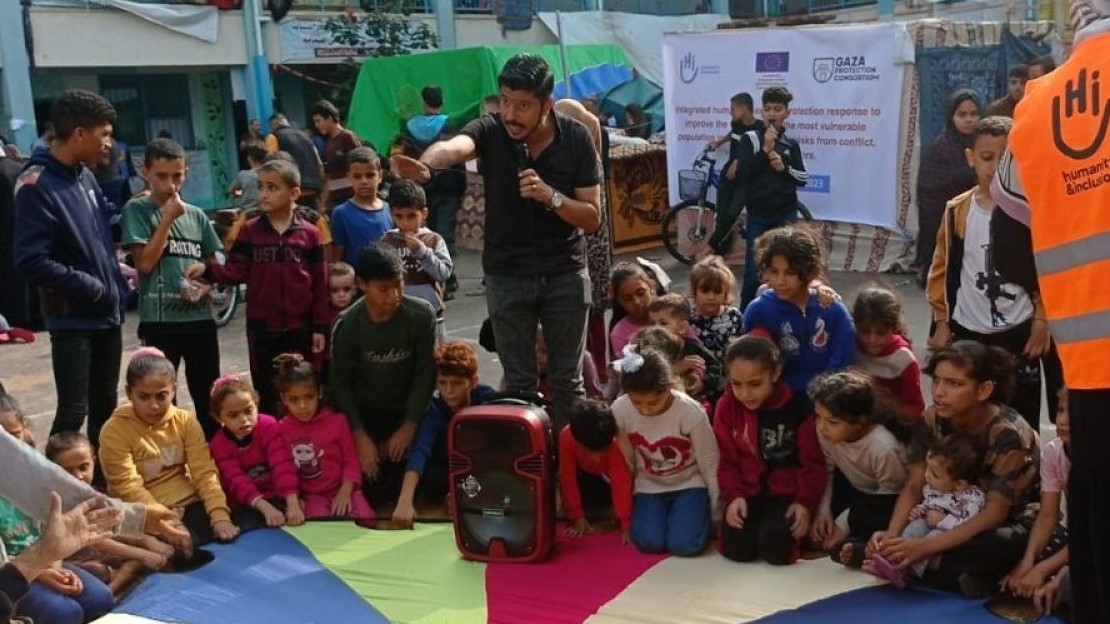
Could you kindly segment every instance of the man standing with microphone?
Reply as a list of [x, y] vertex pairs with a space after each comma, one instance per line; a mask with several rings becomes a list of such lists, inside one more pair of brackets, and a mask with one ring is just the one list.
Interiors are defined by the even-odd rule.
[[1070, 0], [1070, 15], [1076, 32], [1072, 56], [1054, 72], [1028, 83], [1010, 135], [1010, 152], [1000, 163], [997, 192], [1001, 207], [1017, 219], [1029, 221], [1040, 286], [1050, 326], [1062, 360], [1071, 422], [1071, 473], [1067, 492], [1074, 623], [1105, 624], [1110, 621], [1110, 535], [1105, 526], [1110, 514], [1110, 370], [1110, 289], [1106, 289], [1106, 276], [1110, 268], [1110, 104], [1110, 0]]
[[536, 391], [538, 384], [538, 370], [535, 352], [537, 324], [541, 325], [548, 350], [548, 375], [555, 402], [556, 425], [561, 425], [561, 405], [584, 394], [581, 365], [591, 294], [585, 261], [584, 231], [594, 231], [600, 224], [600, 175], [596, 151], [586, 128], [577, 122], [553, 112], [554, 75], [545, 60], [539, 55], [519, 53], [507, 61], [499, 76], [501, 112], [481, 117], [467, 124], [457, 136], [430, 145], [418, 160], [399, 155], [392, 157], [393, 172], [423, 184], [460, 162], [480, 157], [485, 187], [485, 232], [483, 258], [487, 300], [493, 331], [507, 386], [512, 391]]

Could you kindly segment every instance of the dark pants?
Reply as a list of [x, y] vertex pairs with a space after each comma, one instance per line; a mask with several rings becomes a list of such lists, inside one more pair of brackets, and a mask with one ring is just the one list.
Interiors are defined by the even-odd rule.
[[379, 441], [375, 440], [378, 446], [380, 460], [378, 466], [378, 474], [374, 480], [363, 479], [362, 492], [373, 509], [392, 508], [398, 500], [405, 471], [405, 460], [394, 462], [383, 458], [385, 439]]
[[99, 444], [100, 429], [116, 408], [122, 347], [121, 327], [111, 329], [82, 331], [51, 331], [51, 352], [57, 400], [56, 414], [50, 434], [66, 431], [79, 431], [88, 419], [87, 435], [94, 446]]
[[922, 284], [928, 275], [933, 259], [939, 229], [941, 225], [944, 208], [943, 202], [938, 206], [931, 205], [923, 207], [919, 204], [918, 217], [918, 235], [916, 243], [916, 250], [914, 264], [918, 269], [918, 277]]
[[455, 259], [455, 246], [457, 222], [457, 214], [461, 206], [461, 195], [429, 195], [427, 199], [428, 215], [427, 226], [442, 237], [452, 258]]
[[745, 190], [733, 181], [729, 181], [722, 178], [722, 182], [718, 189], [716, 208], [716, 217], [713, 232], [708, 242], [711, 249], [718, 255], [726, 255], [730, 248], [736, 224], [743, 210], [745, 203]]
[[213, 382], [220, 376], [220, 355], [217, 328], [213, 322], [208, 322], [209, 326], [203, 331], [175, 334], [161, 331], [145, 333], [140, 325], [140, 335], [145, 344], [160, 349], [179, 371], [181, 363], [185, 363], [185, 376], [188, 388], [194, 403], [195, 414], [204, 431], [206, 439], [210, 440], [219, 431], [220, 426], [214, 415], [210, 414], [210, 394]]
[[921, 580], [924, 585], [938, 589], [954, 592], [960, 592], [960, 577], [967, 574], [980, 582], [993, 586], [1021, 560], [1029, 537], [1028, 528], [1023, 525], [1015, 524], [979, 534], [957, 548], [941, 553], [939, 566], [934, 570], [926, 570]]
[[187, 505], [184, 509], [182, 517], [182, 521], [192, 536], [194, 547], [202, 546], [213, 542], [217, 539], [211, 525], [211, 520], [202, 501], [197, 501]]
[[853, 539], [868, 540], [876, 531], [884, 531], [888, 526], [899, 494], [873, 494], [857, 493], [849, 506], [848, 524], [849, 528], [849, 537]]
[[746, 228], [746, 235], [745, 262], [740, 304], [741, 310], [745, 310], [748, 304], [755, 298], [761, 281], [757, 258], [755, 256], [755, 244], [757, 239], [768, 231], [791, 224], [797, 219], [797, 207], [779, 210], [760, 210], [749, 207]]
[[586, 349], [592, 357], [599, 375], [599, 379], [603, 384], [607, 379], [609, 358], [608, 354], [609, 334], [606, 327], [604, 310], [591, 309], [588, 319], [586, 343]]
[[1022, 357], [1021, 354], [1030, 336], [1033, 321], [1029, 320], [1006, 331], [994, 334], [980, 334], [965, 328], [950, 319], [949, 323], [954, 340], [973, 340], [989, 346], [999, 347], [1014, 356], [1016, 365], [1015, 386], [1013, 396], [1009, 403], [1032, 427], [1034, 431], [1039, 431], [1039, 424], [1041, 408], [1041, 366], [1040, 359], [1033, 360]]
[[1110, 535], [1105, 524], [1110, 516], [1110, 403], [1110, 389], [1085, 391], [1069, 390], [1069, 411], [1071, 431], [1071, 470], [1067, 493], [1070, 547], [1070, 573], [1073, 597], [1073, 621], [1077, 624], [1105, 624], [1110, 621]]
[[279, 395], [275, 382], [274, 359], [281, 354], [290, 353], [299, 353], [309, 362], [313, 362], [312, 345], [312, 330], [308, 326], [283, 332], [272, 332], [255, 323], [248, 321], [247, 328], [247, 336], [252, 382], [260, 397], [259, 412], [277, 416], [285, 412], [281, 408]]
[[748, 514], [742, 529], [735, 529], [723, 521], [721, 525], [720, 552], [723, 556], [734, 561], [749, 562], [761, 559], [773, 565], [788, 565], [791, 561], [796, 542], [791, 532], [786, 513], [792, 501], [784, 499], [760, 498], [748, 501]]
[[584, 514], [588, 518], [600, 517], [613, 508], [612, 499], [612, 487], [603, 477], [577, 469], [577, 480]]

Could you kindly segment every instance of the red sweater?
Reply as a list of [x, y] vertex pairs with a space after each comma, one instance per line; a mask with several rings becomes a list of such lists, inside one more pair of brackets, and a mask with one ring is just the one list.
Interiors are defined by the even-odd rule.
[[717, 403], [713, 427], [720, 451], [718, 474], [722, 504], [726, 505], [739, 496], [749, 500], [763, 496], [786, 498], [803, 505], [812, 513], [818, 509], [826, 485], [827, 471], [825, 460], [818, 441], [812, 409], [807, 399], [795, 396], [781, 380], [771, 398], [755, 412], [744, 407], [732, 392], [726, 392]]
[[229, 254], [226, 265], [208, 261], [205, 277], [224, 284], [247, 284], [247, 319], [265, 324], [266, 331], [283, 332], [310, 325], [315, 333], [327, 333], [332, 315], [330, 304], [324, 248], [319, 229], [295, 214], [289, 228], [281, 234], [272, 226], [266, 214], [248, 220], [241, 230]]
[[890, 343], [877, 355], [871, 355], [863, 351], [857, 341], [856, 356], [856, 363], [870, 375], [877, 386], [890, 394], [899, 404], [908, 424], [919, 422], [925, 409], [925, 405], [921, 383], [921, 368], [907, 339], [898, 334], [894, 334]]
[[570, 427], [566, 425], [560, 433], [559, 440], [559, 482], [564, 507], [570, 520], [577, 520], [584, 517], [580, 491], [577, 476], [577, 470], [606, 478], [610, 485], [615, 516], [619, 519], [622, 530], [629, 530], [631, 524], [633, 493], [633, 487], [631, 471], [618, 445], [615, 441], [600, 459], [591, 456], [587, 450], [575, 441], [571, 434]]
[[298, 492], [298, 476], [290, 454], [280, 434], [278, 422], [271, 416], [259, 414], [256, 426], [245, 446], [221, 429], [208, 445], [219, 470], [222, 483], [230, 503], [234, 505], [250, 506], [260, 497], [268, 499], [277, 497], [284, 498]]
[[308, 422], [302, 422], [291, 416], [284, 417], [279, 424], [286, 451], [292, 459], [299, 476], [301, 493], [334, 497], [343, 483], [353, 483], [357, 488], [362, 482], [362, 473], [351, 430], [346, 417], [341, 413], [327, 406], [321, 406], [316, 415]]

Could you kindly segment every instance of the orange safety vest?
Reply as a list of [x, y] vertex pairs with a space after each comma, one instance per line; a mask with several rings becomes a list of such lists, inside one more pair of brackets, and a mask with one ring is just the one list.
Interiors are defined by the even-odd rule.
[[1009, 143], [1031, 211], [1032, 238], [1043, 301], [1064, 368], [1065, 383], [1069, 389], [1110, 389], [1110, 136], [1110, 34], [1098, 35], [1082, 42], [1064, 64], [1048, 75], [1027, 84], [1025, 94], [1018, 105]]

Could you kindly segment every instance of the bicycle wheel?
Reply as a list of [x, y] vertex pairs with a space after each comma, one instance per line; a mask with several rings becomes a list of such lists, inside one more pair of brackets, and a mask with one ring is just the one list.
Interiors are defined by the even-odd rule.
[[688, 200], [675, 205], [664, 217], [661, 225], [663, 246], [674, 258], [685, 264], [691, 264], [711, 251], [708, 244], [714, 229], [716, 217], [715, 204], [707, 201], [699, 205], [696, 200]]
[[213, 285], [209, 295], [211, 312], [216, 323], [217, 327], [223, 327], [230, 323], [236, 312], [240, 295], [240, 286], [235, 286]]

